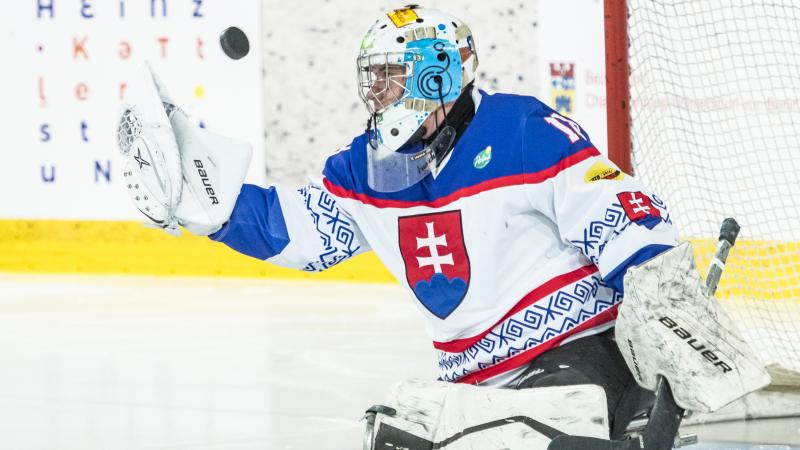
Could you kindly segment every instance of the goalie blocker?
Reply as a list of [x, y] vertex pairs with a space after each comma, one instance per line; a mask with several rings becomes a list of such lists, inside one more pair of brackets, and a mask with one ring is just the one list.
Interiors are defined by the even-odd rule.
[[695, 265], [690, 243], [686, 242], [637, 267], [630, 269], [624, 278], [626, 297], [620, 309], [616, 327], [616, 336], [621, 351], [637, 382], [646, 389], [655, 390], [661, 375], [669, 382], [677, 404], [685, 409], [700, 412], [712, 412], [747, 394], [769, 384], [770, 379], [763, 365], [737, 331], [734, 323], [704, 286]]
[[[468, 386], [476, 394], [442, 394], [446, 388], [432, 388], [427, 391], [401, 384], [392, 393], [386, 407], [373, 407], [368, 412], [364, 449], [384, 449], [404, 447], [410, 450], [479, 448], [484, 449], [519, 448], [565, 450], [671, 449], [684, 409], [708, 413], [768, 384], [770, 380], [763, 365], [736, 331], [732, 321], [713, 298], [713, 292], [729, 246], [721, 245], [717, 255], [721, 261], [712, 267], [708, 292], [701, 280], [695, 266], [690, 243], [684, 243], [629, 271], [625, 278], [626, 297], [616, 323], [616, 342], [637, 383], [646, 389], [658, 392], [647, 427], [638, 439], [608, 441], [609, 421], [605, 419], [602, 436], [589, 430], [574, 430], [542, 419], [555, 412], [564, 415], [574, 406], [567, 403], [573, 395], [583, 395], [592, 387], [604, 400], [575, 415], [574, 420], [581, 421], [581, 413], [596, 417], [599, 411], [606, 417], [605, 394], [600, 386], [582, 385], [551, 388], [536, 387], [519, 391]], [[555, 405], [565, 407], [545, 410], [538, 409], [542, 398], [560, 396]], [[509, 424], [527, 424], [528, 428], [513, 434], [504, 429]], [[540, 356], [557, 361], [559, 348]], [[543, 374], [536, 369], [530, 379]], [[500, 398], [515, 399], [503, 403]]]

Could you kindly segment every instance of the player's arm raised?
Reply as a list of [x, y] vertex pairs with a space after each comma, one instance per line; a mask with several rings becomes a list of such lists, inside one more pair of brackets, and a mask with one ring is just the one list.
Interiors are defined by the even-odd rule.
[[290, 189], [280, 186], [266, 188], [245, 184], [228, 221], [217, 233], [210, 236], [214, 240], [222, 242], [237, 251], [281, 266], [316, 272], [323, 270], [370, 249], [356, 224], [320, 183], [312, 182], [299, 189]]
[[244, 254], [282, 266], [310, 271], [324, 270], [369, 248], [355, 224], [320, 183], [312, 182], [300, 189], [289, 189], [279, 186], [265, 188], [243, 183], [250, 162], [251, 148], [247, 143], [208, 132], [192, 122], [182, 110], [176, 106], [163, 84], [148, 67], [141, 76], [123, 112], [118, 129], [121, 149], [126, 158], [125, 177], [133, 203], [153, 224], [175, 235], [179, 234], [178, 224], [196, 235], [206, 235]]

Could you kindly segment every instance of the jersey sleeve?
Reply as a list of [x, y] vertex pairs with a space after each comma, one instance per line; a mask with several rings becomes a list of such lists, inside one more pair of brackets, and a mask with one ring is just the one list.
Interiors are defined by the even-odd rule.
[[523, 163], [531, 188], [527, 191], [535, 209], [549, 218], [554, 222], [563, 241], [576, 248], [597, 267], [603, 280], [618, 291], [623, 293], [623, 278], [627, 269], [645, 261], [677, 244], [677, 234], [666, 205], [658, 196], [645, 188], [638, 179], [625, 174], [592, 145], [583, 129], [574, 122], [552, 111], [549, 115], [529, 115], [524, 135], [526, 143], [523, 147]]
[[231, 217], [221, 230], [209, 237], [214, 240], [221, 242], [241, 253], [285, 267], [314, 272], [319, 272], [370, 249], [357, 226], [350, 216], [324, 187], [319, 182], [313, 181], [299, 189], [289, 189], [278, 185], [266, 188], [245, 184], [238, 198]]

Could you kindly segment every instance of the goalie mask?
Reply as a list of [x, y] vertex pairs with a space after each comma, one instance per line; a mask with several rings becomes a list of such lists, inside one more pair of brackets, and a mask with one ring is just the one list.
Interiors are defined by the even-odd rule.
[[422, 123], [439, 108], [458, 99], [464, 87], [473, 81], [478, 63], [471, 32], [465, 24], [453, 16], [434, 9], [411, 7], [392, 11], [377, 20], [363, 38], [357, 62], [360, 96], [370, 114], [367, 132], [370, 143], [367, 147], [369, 168], [368, 181], [372, 189], [383, 192], [399, 191], [415, 184], [429, 174], [436, 161], [435, 145], [440, 137], [452, 140], [455, 134], [440, 132], [431, 145], [425, 145], [421, 138], [427, 133]]

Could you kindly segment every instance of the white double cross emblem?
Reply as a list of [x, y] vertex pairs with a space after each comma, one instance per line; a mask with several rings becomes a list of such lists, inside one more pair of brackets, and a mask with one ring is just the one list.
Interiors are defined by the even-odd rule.
[[649, 214], [651, 210], [651, 207], [643, 204], [645, 198], [637, 198], [636, 193], [632, 193], [629, 202], [633, 207], [633, 213], [642, 213]]
[[423, 257], [417, 256], [419, 268], [432, 265], [435, 273], [442, 273], [442, 265], [454, 265], [452, 253], [439, 256], [437, 246], [447, 247], [446, 235], [436, 236], [434, 232], [434, 223], [430, 222], [426, 222], [427, 233], [427, 237], [423, 238], [416, 237], [417, 245], [417, 249], [425, 247], [429, 249], [431, 257]]

